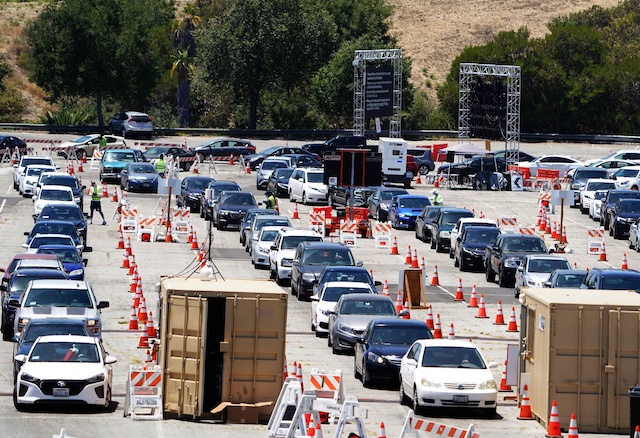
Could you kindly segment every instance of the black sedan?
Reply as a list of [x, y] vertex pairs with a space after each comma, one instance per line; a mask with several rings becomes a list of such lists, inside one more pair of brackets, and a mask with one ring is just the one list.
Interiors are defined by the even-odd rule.
[[210, 157], [228, 159], [232, 154], [237, 160], [242, 156], [246, 156], [255, 153], [256, 149], [254, 145], [252, 145], [250, 141], [246, 140], [229, 138], [221, 138], [219, 139], [213, 140], [196, 147], [195, 152], [201, 162], [202, 161]]
[[358, 338], [354, 352], [354, 376], [362, 381], [363, 386], [367, 387], [373, 382], [397, 383], [401, 359], [415, 341], [419, 339], [432, 339], [433, 335], [425, 323], [419, 320], [386, 318], [372, 320], [363, 332], [362, 337]]
[[[215, 181], [208, 184], [205, 190], [205, 195], [200, 198], [200, 216], [206, 220], [211, 220], [213, 207], [219, 199], [220, 195], [223, 191], [240, 191], [242, 190], [236, 182], [232, 181]], [[212, 190], [212, 195], [211, 199], [207, 199], [206, 192], [207, 188]]]
[[51, 220], [44, 220], [36, 223], [30, 232], [25, 232], [24, 235], [28, 236], [26, 242], [27, 246], [35, 236], [39, 234], [63, 234], [71, 237], [76, 245], [84, 244], [81, 239], [73, 222], [69, 221]]
[[20, 155], [24, 155], [27, 154], [27, 145], [25, 141], [17, 137], [9, 135], [0, 135], [0, 153], [13, 153], [13, 152], [17, 146]]
[[[251, 170], [256, 170], [265, 159], [269, 157], [275, 157], [292, 154], [310, 156], [320, 162], [320, 157], [316, 154], [309, 152], [302, 148], [286, 146], [275, 146], [266, 149], [258, 153], [244, 156], [246, 162], [248, 161]], [[301, 166], [304, 167], [317, 167], [315, 166]]]
[[399, 195], [404, 195], [409, 193], [404, 189], [383, 187], [379, 187], [368, 199], [368, 214], [370, 218], [374, 218], [379, 221], [386, 221], [388, 218], [388, 210], [393, 198]]
[[34, 222], [47, 221], [52, 220], [71, 221], [75, 225], [78, 235], [81, 237], [85, 247], [87, 243], [87, 232], [86, 213], [83, 213], [77, 205], [59, 204], [52, 203], [44, 206], [39, 216], [34, 215]]
[[461, 271], [469, 270], [475, 268], [484, 269], [484, 256], [487, 248], [493, 245], [501, 231], [496, 227], [474, 226], [468, 226], [458, 238], [458, 243], [455, 247], [454, 258], [454, 266], [459, 267]]
[[224, 191], [221, 194], [218, 202], [214, 206], [212, 210], [212, 220], [217, 229], [221, 230], [229, 226], [239, 226], [249, 209], [255, 208], [258, 204], [253, 196], [250, 192], [234, 191]]
[[430, 205], [425, 207], [416, 219], [415, 230], [415, 238], [424, 242], [429, 243], [431, 240], [431, 225], [433, 221], [436, 217], [438, 212], [443, 206]]
[[278, 168], [273, 171], [269, 177], [267, 184], [267, 191], [271, 191], [275, 196], [280, 197], [286, 197], [288, 194], [288, 187], [289, 179], [294, 170], [293, 168]]
[[176, 203], [179, 208], [185, 207], [189, 208], [191, 212], [199, 212], [200, 206], [200, 199], [203, 195], [206, 188], [210, 182], [214, 182], [216, 180], [211, 177], [195, 175], [185, 177], [182, 181], [180, 192], [176, 197]]
[[196, 154], [195, 151], [183, 148], [172, 146], [155, 146], [145, 150], [144, 155], [148, 161], [152, 162], [159, 158], [160, 154], [164, 155], [165, 160], [169, 157], [173, 157], [174, 163], [176, 159], [179, 161], [179, 168], [182, 170], [188, 170], [194, 162]]
[[619, 199], [610, 210], [609, 215], [609, 234], [615, 239], [620, 239], [628, 235], [630, 230], [631, 224], [640, 218], [640, 199]]

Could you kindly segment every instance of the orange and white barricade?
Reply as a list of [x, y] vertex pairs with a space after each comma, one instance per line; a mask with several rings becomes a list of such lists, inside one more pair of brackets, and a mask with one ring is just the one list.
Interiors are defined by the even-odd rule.
[[391, 244], [391, 236], [390, 236], [392, 225], [388, 222], [381, 222], [373, 221], [371, 227], [372, 231], [372, 235], [375, 241], [375, 248], [381, 249], [385, 249], [390, 248]]
[[517, 227], [516, 228], [516, 233], [526, 235], [538, 235], [537, 231], [535, 226], [523, 227], [525, 226], [519, 226]]
[[602, 243], [604, 238], [604, 232], [605, 234], [604, 228], [600, 227], [602, 228], [597, 229], [589, 228], [587, 231], [588, 234], [587, 239], [587, 253], [594, 255], [599, 255], [602, 247]]
[[443, 424], [430, 421], [416, 416], [413, 410], [410, 410], [405, 419], [403, 427], [401, 431], [400, 438], [403, 438], [408, 435], [418, 438], [420, 435], [419, 431], [429, 435], [425, 436], [438, 436], [454, 438], [479, 438], [480, 434], [474, 431], [474, 425], [472, 424], [466, 429], [459, 428]]
[[318, 213], [314, 212], [309, 212], [309, 229], [315, 231], [325, 237], [325, 233], [326, 217], [323, 211]]
[[310, 374], [311, 389], [316, 390], [316, 398], [326, 399], [338, 404], [342, 403], [344, 399], [344, 387], [342, 379], [342, 373], [340, 369], [332, 373], [327, 373], [314, 368]]
[[518, 225], [517, 218], [516, 216], [501, 216], [498, 220], [498, 226], [500, 230], [504, 233], [511, 233], [515, 232]]
[[124, 411], [125, 416], [130, 415], [133, 420], [163, 420], [162, 376], [162, 369], [159, 365], [149, 368], [137, 365], [130, 365], [130, 369], [126, 388], [127, 394], [126, 394]]
[[104, 152], [100, 151], [98, 147], [94, 147], [93, 152], [91, 159], [90, 166], [90, 170], [98, 170], [99, 168], [100, 163], [102, 159], [103, 153]]
[[172, 211], [172, 234], [188, 234], [189, 230], [190, 220], [190, 208], [180, 208]]
[[155, 242], [155, 227], [157, 223], [157, 219], [154, 217], [148, 217], [140, 216], [138, 219], [137, 240], [140, 241], [151, 242]]
[[138, 234], [138, 212], [137, 208], [127, 208], [123, 206], [121, 209], [121, 216], [120, 220], [123, 233], [131, 233]]
[[546, 208], [550, 205], [551, 201], [551, 194], [552, 193], [544, 191], [539, 192], [538, 205], [542, 205]]
[[355, 222], [345, 221], [340, 221], [339, 237], [339, 241], [345, 245], [349, 247], [356, 247], [357, 245], [358, 223], [354, 221]]

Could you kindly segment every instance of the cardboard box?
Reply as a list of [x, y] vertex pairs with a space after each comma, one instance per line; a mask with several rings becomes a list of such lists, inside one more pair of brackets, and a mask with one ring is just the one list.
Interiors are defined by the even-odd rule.
[[225, 418], [227, 423], [238, 424], [258, 424], [259, 414], [261, 407], [272, 405], [272, 402], [263, 402], [251, 404], [243, 403], [237, 403], [223, 402], [210, 412], [214, 414], [225, 411]]

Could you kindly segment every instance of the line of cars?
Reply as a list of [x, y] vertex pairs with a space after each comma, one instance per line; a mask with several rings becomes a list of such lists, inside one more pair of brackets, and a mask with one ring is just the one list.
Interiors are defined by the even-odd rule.
[[[87, 243], [87, 219], [81, 208], [83, 197], [74, 195], [70, 185], [75, 185], [82, 192], [75, 176], [51, 171], [47, 180], [37, 187], [38, 195], [33, 203], [42, 202], [33, 216], [34, 224], [30, 231], [25, 231], [26, 241], [22, 246], [26, 251], [15, 255], [6, 268], [0, 269], [3, 275], [0, 287], [2, 294], [2, 308], [0, 329], [3, 339], [14, 343], [13, 375], [14, 379], [13, 403], [18, 411], [37, 404], [83, 404], [109, 408], [112, 395], [112, 365], [117, 359], [108, 355], [101, 340], [102, 333], [101, 310], [110, 306], [108, 301], [99, 301], [89, 283], [84, 281], [87, 259], [82, 257], [84, 252], [92, 252]], [[40, 162], [29, 165], [29, 156], [24, 156], [14, 170], [14, 180], [29, 175], [30, 166], [41, 166]], [[58, 197], [43, 196], [50, 188], [67, 194], [63, 203]], [[71, 184], [62, 186], [58, 180], [76, 180]], [[56, 170], [52, 160], [47, 157], [49, 166]], [[24, 193], [25, 185], [18, 183]]]

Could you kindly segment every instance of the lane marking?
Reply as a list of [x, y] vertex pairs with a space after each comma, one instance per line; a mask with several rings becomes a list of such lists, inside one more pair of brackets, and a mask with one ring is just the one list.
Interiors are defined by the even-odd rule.
[[6, 199], [3, 199], [2, 203], [0, 205], [0, 213], [2, 212], [6, 204]]

